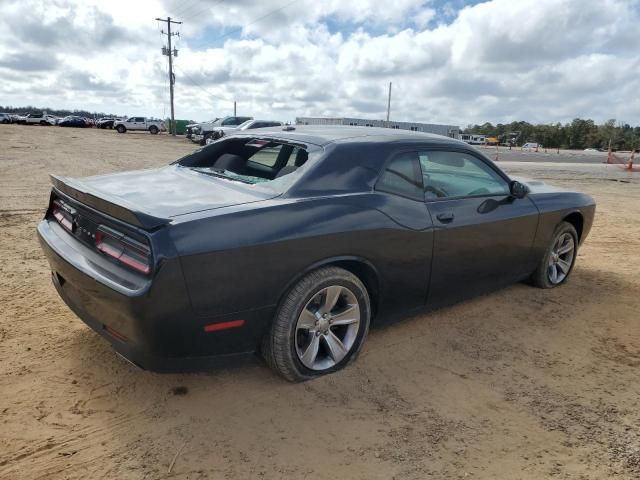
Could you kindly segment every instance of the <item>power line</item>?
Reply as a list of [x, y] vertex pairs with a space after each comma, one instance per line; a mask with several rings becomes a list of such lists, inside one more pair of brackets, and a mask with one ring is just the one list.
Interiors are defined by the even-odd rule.
[[212, 97], [225, 102], [233, 102], [233, 100], [229, 100], [212, 93], [191, 77], [184, 71], [183, 71], [176, 66], [176, 70], [178, 70], [181, 74], [185, 76], [188, 81], [195, 86], [199, 88]]
[[179, 32], [171, 32], [171, 24], [182, 24], [182, 22], [171, 20], [171, 17], [167, 17], [166, 19], [156, 18], [157, 21], [162, 22], [166, 22], [167, 28], [167, 32], [162, 31], [162, 33], [167, 35], [168, 41], [168, 48], [163, 46], [162, 51], [163, 55], [167, 55], [169, 58], [169, 78], [171, 113], [171, 132], [174, 137], [176, 134], [176, 128], [174, 110], [174, 89], [175, 77], [173, 73], [173, 66], [172, 62], [173, 56], [177, 56], [177, 50], [172, 48], [172, 36], [179, 36]]
[[184, 12], [185, 12], [197, 4], [197, 0], [177, 0], [167, 11], [171, 13], [178, 14], [182, 16]]
[[210, 4], [207, 4], [204, 8], [196, 10], [190, 12], [185, 20], [190, 20], [194, 18], [198, 17], [202, 15], [206, 12], [210, 12], [211, 8], [219, 4], [225, 0], [218, 0]]
[[[227, 32], [206, 42], [210, 44], [228, 36], [243, 30], [244, 29], [261, 21], [264, 19], [289, 7], [301, 0], [294, 0], [261, 16], [252, 20], [248, 23], [244, 25], [237, 27], [233, 28]], [[192, 47], [198, 48], [206, 45], [203, 43], [199, 43], [201, 44], [189, 45]]]

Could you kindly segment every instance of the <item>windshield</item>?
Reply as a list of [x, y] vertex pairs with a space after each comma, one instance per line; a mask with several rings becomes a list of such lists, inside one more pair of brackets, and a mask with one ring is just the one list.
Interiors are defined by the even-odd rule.
[[281, 193], [285, 191], [299, 178], [302, 173], [322, 155], [323, 149], [315, 145], [305, 144], [287, 140], [252, 137], [231, 137], [213, 143], [180, 160], [178, 164], [202, 174], [248, 185], [254, 188], [264, 188]]

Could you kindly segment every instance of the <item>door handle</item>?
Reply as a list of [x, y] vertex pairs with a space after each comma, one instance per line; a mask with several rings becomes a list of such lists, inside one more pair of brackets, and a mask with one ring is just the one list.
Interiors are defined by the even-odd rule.
[[442, 223], [451, 223], [454, 219], [455, 217], [453, 212], [444, 212], [446, 213], [441, 213], [436, 216], [437, 219]]

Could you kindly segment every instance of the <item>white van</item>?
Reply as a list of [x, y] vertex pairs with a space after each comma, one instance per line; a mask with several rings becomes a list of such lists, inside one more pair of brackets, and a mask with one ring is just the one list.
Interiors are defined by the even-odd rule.
[[527, 142], [521, 147], [524, 149], [537, 149], [542, 148], [542, 144], [537, 143], [533, 143]]

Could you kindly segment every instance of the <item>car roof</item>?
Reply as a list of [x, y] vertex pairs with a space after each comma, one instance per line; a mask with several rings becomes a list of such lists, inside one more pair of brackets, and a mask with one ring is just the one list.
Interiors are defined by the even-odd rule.
[[[330, 125], [292, 125], [281, 127], [269, 127], [260, 129], [260, 134], [272, 138], [324, 146], [330, 143], [338, 143], [359, 142], [363, 140], [386, 142], [419, 142], [460, 145], [468, 145], [463, 142], [452, 138], [434, 134], [389, 128]], [[255, 136], [256, 133], [235, 133], [238, 136]]]

